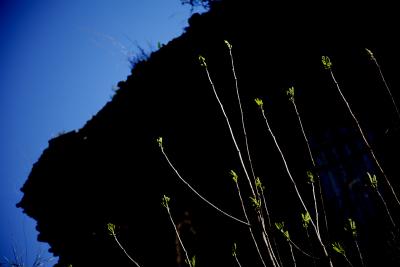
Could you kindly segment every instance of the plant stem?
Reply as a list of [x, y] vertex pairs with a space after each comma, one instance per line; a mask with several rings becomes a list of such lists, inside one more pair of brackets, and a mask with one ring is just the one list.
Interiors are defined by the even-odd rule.
[[341, 97], [345, 103], [349, 112], [351, 115], [356, 125], [369, 152], [376, 164], [376, 165], [382, 174], [394, 197], [397, 202], [397, 203], [400, 207], [400, 201], [395, 191], [381, 165], [378, 160], [363, 131], [360, 125], [358, 120], [352, 110], [349, 103], [346, 99], [342, 92], [338, 83], [335, 77], [331, 68], [330, 67], [329, 71], [332, 78]]
[[[247, 156], [251, 172], [254, 184], [256, 182], [256, 178], [248, 142], [247, 133], [245, 125], [244, 114], [241, 102], [238, 83], [232, 51], [232, 46], [227, 40], [225, 42], [228, 48], [231, 62], [232, 73], [234, 78], [235, 84], [236, 94], [238, 102], [241, 118], [241, 122], [244, 139], [246, 148]], [[262, 224], [263, 230], [263, 238], [265, 238], [264, 242], [265, 241], [273, 263], [275, 266], [275, 261], [279, 267], [279, 262], [278, 262], [274, 253], [273, 248], [269, 239], [265, 226], [264, 218], [262, 213], [258, 212], [259, 219]], [[261, 188], [261, 194], [256, 184], [256, 193], [259, 200], [262, 194], [262, 202], [263, 200], [265, 210], [267, 214], [269, 225], [271, 228], [271, 224], [268, 210], [266, 205], [265, 198]]]
[[230, 55], [232, 71], [234, 77], [235, 83], [236, 93], [238, 101], [241, 117], [241, 119], [242, 129], [245, 141], [246, 151], [252, 175], [254, 182], [256, 178], [252, 162], [251, 157], [250, 151], [248, 143], [247, 133], [244, 120], [244, 115], [241, 102], [239, 91], [238, 81], [235, 69], [234, 61], [232, 51], [232, 47], [228, 42], [229, 55]]
[[114, 238], [116, 242], [120, 248], [129, 259], [132, 262], [138, 267], [140, 267], [140, 265], [130, 256], [122, 245], [119, 241], [115, 233], [112, 233], [112, 235]]
[[[263, 258], [261, 253], [254, 235], [252, 230], [250, 222], [248, 218], [248, 217], [241, 193], [240, 188], [237, 181], [235, 183], [239, 197], [241, 204], [242, 210], [247, 222], [249, 231], [256, 248], [257, 252], [264, 267], [266, 267], [266, 265]], [[270, 255], [273, 265], [276, 266], [274, 263], [272, 256], [271, 258], [271, 253], [268, 254]]]
[[[296, 115], [304, 138], [306, 143], [307, 148], [314, 171], [316, 169], [316, 165], [309, 141], [305, 132], [301, 118], [296, 105], [294, 97], [292, 97], [291, 101], [295, 110]], [[316, 173], [316, 175], [318, 183], [319, 195], [321, 203], [324, 220], [326, 231], [326, 233], [329, 233], [327, 219], [324, 202], [321, 183], [318, 173]], [[316, 221], [318, 230], [319, 232], [318, 213], [317, 204], [315, 196], [315, 191], [313, 183], [312, 182], [313, 188], [313, 194], [315, 205], [316, 217]]]
[[[269, 131], [272, 137], [276, 147], [278, 150], [284, 164], [287, 173], [294, 187], [294, 188], [304, 210], [309, 213], [309, 212], [306, 206], [294, 180], [290, 171], [283, 153], [277, 141], [275, 136], [272, 131], [270, 127], [264, 110], [262, 106], [260, 106], [260, 109], [262, 113], [262, 115]], [[325, 246], [322, 240], [318, 230], [314, 221], [311, 216], [310, 221], [316, 234], [317, 238], [320, 243], [322, 248], [325, 255], [329, 260], [330, 266], [332, 267], [333, 265]]]
[[385, 78], [381, 69], [380, 65], [371, 51], [367, 49], [367, 51], [369, 54], [372, 60], [375, 64], [379, 72], [379, 74], [389, 95], [391, 99], [396, 113], [399, 120], [400, 120], [400, 112], [395, 100], [392, 94], [388, 84]]
[[180, 180], [201, 199], [205, 202], [210, 206], [217, 210], [217, 211], [230, 218], [236, 221], [246, 225], [248, 226], [250, 225], [246, 222], [233, 216], [219, 208], [215, 205], [209, 201], [199, 193], [182, 177], [178, 171], [174, 166], [170, 160], [168, 156], [165, 152], [163, 146], [160, 146], [161, 150], [162, 153], [170, 166], [174, 171]]
[[363, 266], [365, 266], [363, 258], [358, 242], [356, 238], [354, 238], [354, 240], [358, 253], [360, 258], [361, 266], [365, 267]]
[[209, 82], [212, 88], [214, 94], [217, 100], [223, 114], [226, 122], [229, 129], [230, 134], [235, 147], [241, 164], [244, 172], [248, 181], [253, 197], [257, 197], [255, 192], [249, 175], [242, 156], [242, 153], [238, 145], [231, 126], [230, 122], [223, 105], [219, 97], [214, 84], [212, 80], [206, 63], [204, 62], [202, 65], [204, 68]]
[[186, 249], [185, 248], [181, 239], [178, 231], [174, 222], [168, 205], [165, 206], [165, 207], [169, 216], [170, 221], [174, 228], [176, 235], [183, 250], [184, 251], [187, 262], [190, 267], [194, 267], [192, 265], [192, 263], [189, 257]]
[[288, 242], [290, 249], [293, 262], [295, 267], [296, 267], [296, 262], [292, 247], [292, 244], [289, 242]]
[[378, 195], [382, 201], [386, 210], [386, 212], [394, 228], [396, 228], [396, 225], [391, 215], [386, 202], [385, 200], [378, 189], [377, 187], [376, 191]]

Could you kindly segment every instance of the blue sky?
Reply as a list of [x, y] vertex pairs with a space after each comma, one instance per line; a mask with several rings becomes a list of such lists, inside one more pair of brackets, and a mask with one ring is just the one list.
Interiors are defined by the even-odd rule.
[[36, 162], [47, 145], [48, 140], [62, 132], [81, 128], [85, 122], [101, 109], [113, 94], [112, 88], [121, 80], [125, 80], [130, 71], [129, 58], [137, 52], [138, 45], [147, 51], [156, 50], [158, 42], [165, 43], [182, 33], [191, 11], [189, 6], [182, 6], [179, 0], [66, 0], [62, 1], [44, 0], [39, 1], [25, 0], [0, 0], [0, 262], [4, 261], [3, 256], [11, 257], [11, 248], [14, 244], [22, 256], [32, 259], [39, 250], [46, 252], [48, 248], [47, 244], [36, 242], [35, 221], [27, 217], [15, 205], [23, 195], [19, 190], [29, 174], [32, 164]]

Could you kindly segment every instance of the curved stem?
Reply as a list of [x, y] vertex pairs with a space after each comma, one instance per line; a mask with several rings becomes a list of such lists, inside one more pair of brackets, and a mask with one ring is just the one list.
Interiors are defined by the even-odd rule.
[[209, 201], [198, 192], [182, 177], [178, 171], [174, 166], [165, 152], [163, 146], [159, 146], [161, 147], [161, 151], [171, 168], [172, 168], [180, 180], [191, 190], [201, 199], [216, 210], [226, 216], [236, 221], [246, 225], [249, 226], [249, 223], [237, 218], [234, 216], [224, 211]]

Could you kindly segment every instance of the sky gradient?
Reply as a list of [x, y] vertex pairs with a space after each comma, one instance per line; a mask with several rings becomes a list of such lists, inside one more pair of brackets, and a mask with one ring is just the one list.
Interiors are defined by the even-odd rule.
[[[19, 0], [0, 0], [0, 172], [0, 262], [4, 262], [4, 257], [12, 257], [12, 246], [15, 246], [21, 256], [26, 259], [29, 267], [38, 251], [47, 252], [48, 245], [36, 241], [35, 222], [14, 206], [22, 197], [20, 189], [28, 176], [32, 166], [36, 162], [47, 145], [48, 140], [63, 132], [81, 128], [87, 121], [103, 107], [113, 94], [113, 88], [120, 81], [126, 79], [130, 72], [130, 59], [140, 51], [139, 47], [148, 52], [156, 49], [159, 42], [164, 44], [181, 34], [187, 25], [187, 20], [191, 13], [190, 6], [182, 6], [179, 0], [75, 0], [61, 1], [43, 0], [39, 1]], [[46, 253], [44, 257], [52, 256]], [[55, 261], [46, 266], [52, 266]]]

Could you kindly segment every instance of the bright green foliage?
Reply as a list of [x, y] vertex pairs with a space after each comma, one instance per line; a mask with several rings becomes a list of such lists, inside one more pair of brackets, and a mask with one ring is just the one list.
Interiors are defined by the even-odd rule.
[[366, 48], [365, 48], [367, 52], [370, 57], [370, 59], [375, 61], [376, 60], [372, 51]]
[[356, 237], [357, 236], [357, 232], [356, 225], [355, 221], [350, 218], [348, 218], [348, 225], [345, 226], [345, 230], [348, 231], [350, 231], [353, 237]]
[[230, 173], [234, 182], [237, 183], [238, 181], [238, 176], [236, 172], [232, 170], [231, 169]]
[[345, 251], [341, 244], [339, 242], [335, 242], [331, 244], [333, 245], [332, 246], [333, 250], [342, 255], [345, 255]]
[[251, 200], [253, 205], [256, 209], [257, 210], [259, 210], [261, 207], [261, 199], [260, 199], [256, 197], [250, 197]]
[[230, 51], [232, 49], [232, 45], [226, 40], [224, 40], [224, 42], [227, 46]]
[[284, 228], [284, 222], [278, 223], [276, 221], [275, 226], [284, 236], [289, 242], [290, 238], [288, 230], [285, 231]]
[[286, 93], [288, 96], [290, 101], [294, 101], [294, 88], [293, 86], [289, 88], [286, 92]]
[[206, 61], [204, 57], [200, 55], [199, 54], [198, 60], [199, 58], [200, 64], [201, 66], [206, 67], [207, 67]]
[[332, 64], [329, 57], [327, 56], [322, 56], [322, 63], [325, 69], [330, 70], [332, 66]]
[[163, 195], [162, 200], [162, 206], [163, 206], [167, 209], [169, 209], [169, 205], [170, 197], [169, 197], [165, 195]]
[[160, 148], [163, 149], [163, 138], [162, 137], [158, 137], [157, 140], [157, 142]]
[[308, 182], [310, 183], [314, 183], [315, 182], [315, 178], [312, 172], [311, 171], [307, 171], [306, 175], [307, 173]]
[[114, 236], [115, 234], [115, 225], [111, 223], [108, 223], [107, 226], [109, 233], [109, 234]]
[[255, 181], [256, 188], [260, 190], [261, 191], [262, 191], [266, 188], [262, 185], [262, 183], [259, 177], [257, 177]]
[[237, 255], [237, 245], [238, 244], [234, 243], [232, 249], [232, 256], [236, 257]]
[[191, 259], [189, 264], [188, 260], [185, 260], [186, 263], [190, 266], [195, 267], [196, 261], [196, 256], [194, 255]]
[[373, 189], [377, 189], [377, 178], [375, 174], [373, 175], [371, 175], [368, 171], [367, 174], [369, 178], [371, 185]]
[[263, 109], [263, 103], [262, 99], [258, 98], [256, 98], [255, 101], [258, 106], [262, 109]]
[[307, 213], [302, 214], [304, 213], [301, 214], [303, 223], [303, 227], [306, 229], [308, 229], [308, 227], [311, 221], [311, 217], [309, 213], [310, 212], [305, 212]]

